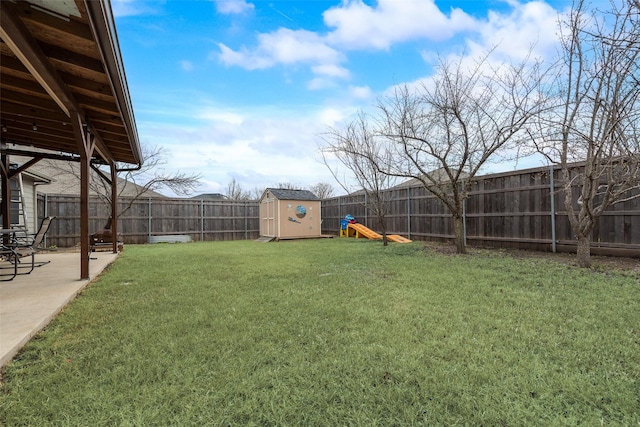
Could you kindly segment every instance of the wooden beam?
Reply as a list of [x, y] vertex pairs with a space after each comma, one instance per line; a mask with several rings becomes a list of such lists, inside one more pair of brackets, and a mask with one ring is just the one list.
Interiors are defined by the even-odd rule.
[[52, 153], [47, 153], [36, 151], [16, 149], [1, 148], [1, 154], [24, 156], [28, 156], [37, 158], [42, 159], [50, 159], [66, 161], [80, 161], [79, 156], [75, 155], [63, 155]]
[[[2, 215], [2, 228], [6, 229], [10, 229], [10, 182], [8, 177], [10, 164], [9, 160], [9, 156], [4, 153], [0, 154], [0, 171], [1, 179], [0, 179], [2, 199], [0, 210]], [[11, 237], [8, 235], [3, 235], [3, 244], [8, 244], [7, 240]]]
[[[83, 121], [85, 113], [49, 61], [47, 55], [67, 62], [79, 60], [77, 55], [70, 51], [56, 46], [44, 45], [47, 52], [46, 54], [37, 42], [33, 39], [28, 30], [16, 14], [13, 5], [7, 2], [0, 2], [2, 19], [0, 35], [4, 41], [51, 97], [71, 120], [72, 124], [76, 127], [76, 118], [71, 117], [71, 111]], [[3, 98], [18, 104], [36, 105], [44, 109], [49, 109], [49, 100], [18, 93], [12, 97], [12, 91], [3, 91]], [[97, 132], [91, 133], [91, 154], [96, 146], [100, 156], [108, 162], [114, 159], [113, 155]], [[81, 66], [100, 72], [104, 72], [101, 61], [92, 58], [82, 57], [80, 62]], [[113, 109], [113, 104], [105, 103], [103, 109]], [[114, 116], [120, 114], [116, 109]], [[77, 139], [79, 134], [74, 130]], [[84, 157], [81, 150], [81, 157]]]
[[54, 111], [40, 107], [17, 104], [9, 101], [4, 98], [5, 93], [3, 89], [3, 96], [2, 101], [0, 104], [0, 113], [3, 119], [15, 120], [17, 117], [21, 117], [36, 120], [40, 122], [44, 120], [59, 123], [68, 123], [69, 119], [63, 112], [58, 109]]
[[113, 253], [118, 253], [118, 223], [117, 200], [118, 196], [117, 185], [117, 170], [115, 162], [110, 162], [111, 186], [111, 216], [112, 248]]
[[81, 266], [80, 279], [90, 279], [89, 266], [90, 249], [89, 234], [89, 225], [90, 171], [90, 162], [95, 145], [93, 136], [88, 127], [83, 121], [79, 113], [75, 111], [71, 111], [71, 121], [77, 141], [77, 147], [80, 154], [80, 248]]
[[41, 27], [43, 32], [49, 32], [59, 37], [64, 36], [76, 38], [80, 41], [93, 42], [91, 32], [89, 28], [81, 22], [67, 18], [66, 16], [56, 15], [50, 11], [45, 11], [37, 6], [33, 7], [32, 3], [26, 2], [21, 2], [16, 4], [16, 8], [24, 17], [25, 21], [29, 21], [34, 25]]
[[112, 184], [112, 180], [108, 177], [106, 175], [98, 166], [98, 164], [91, 162], [90, 166], [99, 176], [102, 179], [109, 185], [111, 186]]
[[18, 168], [14, 170], [9, 172], [9, 178], [12, 178], [20, 173], [21, 173], [25, 171], [32, 166], [42, 160], [41, 158], [32, 158], [32, 159], [28, 161], [22, 165]]
[[[108, 163], [115, 162], [115, 158], [113, 154], [102, 138], [98, 132], [92, 132], [94, 143], [94, 147], [98, 152], [103, 159]], [[94, 129], [89, 128], [89, 131], [92, 131]]]
[[8, 75], [3, 75], [0, 81], [0, 86], [3, 90], [13, 90], [20, 93], [24, 93], [34, 95], [38, 95], [43, 93], [43, 88], [35, 81], [31, 79], [27, 79], [16, 76]]
[[40, 96], [29, 95], [15, 91], [6, 89], [2, 89], [2, 98], [3, 104], [6, 102], [25, 106], [38, 108], [50, 111], [54, 111], [59, 110], [54, 102], [44, 93]]
[[70, 64], [74, 67], [83, 69], [91, 73], [104, 78], [104, 68], [102, 62], [98, 59], [85, 56], [61, 47], [45, 43], [42, 43], [42, 52], [53, 61], [57, 61], [63, 64]]
[[74, 103], [72, 99], [69, 95], [55, 70], [42, 51], [40, 47], [30, 34], [28, 30], [15, 12], [13, 3], [5, 1], [0, 1], [0, 36], [18, 58], [62, 110], [70, 117], [70, 109]]
[[[30, 138], [39, 138], [55, 140], [67, 140], [72, 143], [75, 141], [73, 134], [73, 130], [71, 126], [67, 126], [67, 131], [62, 130], [58, 127], [51, 126], [51, 122], [41, 122], [36, 119], [31, 119], [17, 118], [17, 120], [13, 120], [10, 125], [11, 131], [20, 131], [20, 134], [25, 135], [29, 135]], [[34, 131], [34, 124], [36, 128]], [[7, 119], [3, 116], [5, 120]]]

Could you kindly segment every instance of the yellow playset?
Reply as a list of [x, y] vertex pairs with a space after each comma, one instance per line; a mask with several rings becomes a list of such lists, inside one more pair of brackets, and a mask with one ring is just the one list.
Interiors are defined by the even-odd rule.
[[[372, 240], [378, 240], [382, 239], [382, 235], [370, 229], [362, 224], [355, 222], [355, 219], [351, 215], [347, 215], [345, 219], [341, 220], [340, 237], [345, 237], [366, 238]], [[401, 243], [409, 243], [413, 241], [399, 235], [393, 234], [395, 235], [386, 235], [389, 241]]]

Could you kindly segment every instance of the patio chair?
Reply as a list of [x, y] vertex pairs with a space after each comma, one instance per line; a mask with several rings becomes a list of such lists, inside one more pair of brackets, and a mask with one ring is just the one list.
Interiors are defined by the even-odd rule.
[[[14, 261], [16, 261], [17, 255], [13, 249], [9, 247], [2, 245], [0, 248], [0, 281], [9, 281], [13, 280], [18, 273], [18, 263]], [[3, 271], [8, 270], [8, 273]]]
[[[97, 232], [91, 235], [90, 236], [90, 248], [91, 252], [95, 252], [99, 248], [111, 248], [113, 243], [113, 236], [111, 228], [112, 226], [112, 219], [110, 216], [103, 230]], [[118, 232], [117, 236], [118, 250], [122, 250], [123, 245], [122, 242], [122, 234]]]
[[[13, 252], [13, 260], [15, 263], [17, 268], [29, 268], [29, 272], [19, 273], [16, 274], [28, 274], [32, 272], [34, 268], [50, 263], [51, 261], [35, 262], [35, 254], [41, 249], [40, 247], [49, 228], [52, 222], [55, 217], [51, 216], [43, 219], [37, 233], [32, 238], [28, 237], [14, 237], [10, 245]], [[31, 257], [30, 265], [20, 266], [21, 258]]]

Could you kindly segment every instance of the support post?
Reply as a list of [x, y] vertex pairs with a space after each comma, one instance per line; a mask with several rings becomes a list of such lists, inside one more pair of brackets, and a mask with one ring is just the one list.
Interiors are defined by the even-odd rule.
[[89, 240], [89, 207], [90, 189], [89, 185], [90, 181], [90, 163], [96, 143], [89, 127], [82, 119], [77, 111], [71, 111], [71, 120], [80, 154], [80, 242], [81, 270], [80, 279], [90, 279], [89, 268], [90, 249]]
[[[2, 200], [0, 209], [2, 217], [2, 228], [7, 229], [11, 228], [10, 219], [10, 207], [11, 203], [10, 198], [11, 190], [10, 190], [9, 167], [10, 167], [9, 156], [3, 153], [0, 158], [1, 180], [1, 184]], [[3, 236], [4, 242], [2, 243], [7, 244], [10, 237], [7, 233]]]
[[115, 162], [111, 161], [110, 163], [111, 181], [111, 221], [112, 243], [112, 249], [113, 253], [118, 253], [118, 221], [117, 202], [118, 198], [117, 181], [117, 170]]

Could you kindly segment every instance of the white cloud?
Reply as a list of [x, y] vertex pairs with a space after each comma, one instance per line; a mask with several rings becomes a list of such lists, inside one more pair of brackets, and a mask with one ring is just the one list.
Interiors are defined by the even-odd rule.
[[182, 70], [187, 71], [192, 71], [194, 68], [194, 66], [192, 62], [187, 60], [184, 60], [180, 61], [180, 66]]
[[216, 7], [217, 11], [222, 14], [240, 14], [254, 10], [254, 5], [243, 0], [214, 0]]
[[333, 127], [347, 118], [354, 111], [345, 111], [340, 109], [334, 108], [325, 108], [318, 113], [318, 121], [326, 126]]
[[347, 1], [341, 6], [326, 10], [323, 15], [325, 24], [332, 29], [325, 35], [311, 31], [280, 28], [272, 32], [258, 34], [256, 47], [245, 46], [235, 49], [223, 43], [218, 43], [219, 51], [211, 55], [216, 57], [227, 66], [237, 66], [250, 70], [266, 69], [281, 64], [289, 65], [302, 64], [310, 65], [315, 77], [306, 85], [311, 91], [335, 86], [337, 79], [348, 80], [351, 76], [349, 70], [340, 64], [345, 61], [344, 49], [386, 49], [395, 43], [420, 39], [442, 40], [451, 37], [460, 31], [479, 28], [477, 21], [459, 9], [452, 9], [448, 15], [442, 13], [432, 0], [413, 0], [409, 1], [387, 0], [379, 0], [375, 6], [369, 6], [361, 0]]
[[315, 77], [309, 81], [307, 85], [307, 89], [314, 91], [325, 89], [336, 86], [336, 83], [332, 79], [325, 77]]
[[373, 93], [371, 89], [367, 86], [352, 86], [349, 88], [349, 92], [352, 97], [358, 99], [370, 99], [373, 95]]
[[468, 44], [470, 50], [469, 55], [477, 55], [496, 46], [493, 56], [502, 60], [522, 60], [531, 52], [534, 57], [545, 57], [551, 55], [558, 43], [558, 11], [554, 9], [548, 4], [542, 1], [532, 1], [524, 4], [514, 3], [512, 11], [508, 14], [502, 14], [490, 11], [486, 22], [479, 27], [479, 38], [474, 40], [469, 39]]
[[322, 75], [344, 79], [350, 78], [350, 72], [346, 68], [333, 64], [319, 64], [321, 65], [316, 65], [311, 68], [315, 74]]
[[[498, 68], [503, 63], [511, 63], [515, 64], [528, 58], [531, 64], [538, 59], [547, 59], [553, 57], [559, 42], [557, 34], [559, 16], [559, 12], [543, 1], [538, 0], [521, 3], [515, 0], [505, 0], [511, 7], [511, 11], [504, 13], [489, 11], [486, 21], [478, 21], [477, 31], [466, 38], [465, 45], [456, 50], [451, 48], [445, 55], [429, 50], [423, 50], [421, 54], [424, 61], [431, 65], [438, 66], [441, 59], [450, 64], [460, 63], [462, 68], [474, 68], [477, 60], [490, 53], [486, 65]], [[422, 91], [425, 86], [432, 89], [433, 85], [432, 77], [428, 75], [411, 82], [400, 84], [414, 91]], [[397, 86], [392, 86], [384, 92], [391, 96]]]
[[[557, 12], [543, 0], [535, 0], [521, 3], [516, 0], [504, 0], [511, 8], [510, 12], [504, 13], [489, 11], [486, 19], [477, 19], [457, 8], [451, 8], [448, 13], [443, 13], [433, 0], [379, 0], [371, 6], [362, 0], [344, 0], [342, 5], [330, 8], [323, 13], [324, 21], [330, 31], [325, 34], [310, 31], [281, 28], [272, 32], [258, 34], [256, 46], [235, 49], [222, 43], [218, 43], [219, 51], [211, 54], [228, 66], [237, 66], [250, 70], [267, 69], [280, 64], [289, 65], [307, 64], [314, 76], [307, 84], [309, 91], [336, 87], [339, 80], [350, 80], [351, 72], [342, 64], [346, 61], [345, 50], [353, 49], [390, 49], [394, 44], [416, 41], [443, 41], [464, 32], [467, 36], [465, 56], [476, 57], [494, 48], [492, 59], [499, 61], [524, 59], [531, 49], [534, 57], [543, 57], [552, 52], [557, 42], [556, 34]], [[424, 49], [421, 53], [426, 62], [434, 63], [437, 55]], [[353, 96], [368, 97], [363, 91], [354, 91]]]
[[304, 30], [293, 30], [281, 28], [271, 33], [263, 33], [258, 36], [258, 46], [254, 49], [248, 49], [244, 47], [238, 52], [221, 43], [219, 45], [221, 51], [218, 57], [225, 65], [236, 65], [251, 70], [268, 68], [280, 63], [285, 64], [308, 63], [326, 65], [331, 65], [339, 62], [344, 58], [341, 53], [327, 45], [323, 39], [316, 33]]
[[197, 114], [197, 118], [208, 121], [222, 123], [237, 126], [242, 124], [245, 120], [243, 115], [237, 113], [226, 111], [221, 111], [214, 109], [208, 109]]
[[351, 49], [364, 49], [368, 48], [387, 49], [395, 43], [418, 39], [443, 40], [451, 37], [460, 31], [471, 30], [477, 27], [477, 22], [471, 17], [459, 9], [453, 8], [448, 16], [442, 13], [433, 0], [417, 0], [409, 1], [387, 0], [379, 0], [375, 6], [369, 6], [361, 0], [346, 1], [342, 6], [332, 8], [324, 12], [324, 21], [327, 26], [335, 28], [327, 37], [333, 46], [340, 46]]
[[[205, 105], [204, 109], [182, 112], [198, 119], [189, 125], [169, 121], [139, 122], [140, 134], [145, 136], [143, 143], [152, 141], [166, 148], [170, 152], [171, 165], [182, 172], [203, 174], [202, 185], [197, 192], [224, 192], [228, 184], [234, 176], [245, 190], [270, 186], [282, 182], [290, 182], [297, 185], [308, 186], [321, 182], [333, 182], [330, 172], [320, 160], [317, 150], [318, 135], [326, 131], [326, 126], [343, 119], [348, 114], [341, 107], [307, 111], [291, 111], [275, 110], [268, 107], [252, 110], [235, 111], [209, 104], [204, 99], [194, 105]], [[189, 150], [183, 149], [187, 141]]]

